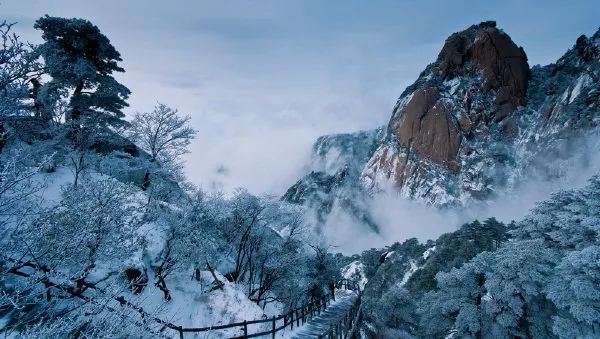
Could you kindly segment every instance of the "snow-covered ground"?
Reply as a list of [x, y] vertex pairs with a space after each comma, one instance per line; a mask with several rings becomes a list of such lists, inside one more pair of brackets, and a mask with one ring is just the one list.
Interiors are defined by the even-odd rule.
[[[142, 294], [145, 304], [152, 309], [159, 309], [161, 318], [184, 328], [194, 328], [228, 324], [248, 320], [267, 318], [262, 309], [256, 304], [248, 299], [236, 285], [228, 282], [223, 276], [216, 272], [218, 279], [225, 284], [219, 289], [211, 290], [213, 278], [208, 271], [202, 271], [200, 281], [193, 279], [189, 276], [175, 275], [166, 279], [173, 299], [165, 303], [162, 293], [159, 289], [149, 285]], [[186, 337], [199, 338], [224, 338], [243, 334], [240, 327], [210, 332], [194, 333], [186, 333]], [[249, 332], [258, 332], [269, 324], [249, 325]], [[149, 281], [153, 281], [152, 276]]]
[[343, 278], [354, 281], [356, 281], [359, 286], [362, 291], [369, 280], [366, 278], [364, 264], [357, 260], [345, 266], [341, 270]]

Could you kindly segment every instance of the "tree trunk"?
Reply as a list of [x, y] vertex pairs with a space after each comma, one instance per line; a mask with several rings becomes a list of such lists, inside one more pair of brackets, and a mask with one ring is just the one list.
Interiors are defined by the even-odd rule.
[[213, 290], [222, 288], [224, 285], [224, 283], [219, 280], [214, 271], [214, 270], [208, 262], [207, 260], [206, 262], [206, 266], [209, 271], [213, 277], [214, 280], [213, 285], [216, 285], [211, 289]]
[[39, 96], [39, 92], [42, 86], [38, 79], [34, 78], [30, 80], [32, 85], [32, 89], [30, 94], [30, 98], [33, 99], [33, 103], [35, 111], [35, 115], [43, 121], [47, 123], [52, 119], [52, 112], [46, 108], [46, 107], [41, 101]]
[[157, 281], [155, 284], [155, 286], [159, 288], [163, 293], [164, 294], [164, 298], [166, 301], [170, 301], [172, 298], [170, 294], [170, 292], [163, 277], [159, 275], [157, 275]]
[[143, 191], [145, 191], [149, 188], [150, 184], [150, 172], [148, 169], [145, 173], [143, 180], [142, 185], [141, 187]]
[[[83, 90], [84, 85], [84, 81], [82, 79], [77, 85], [71, 98], [71, 103], [73, 102], [73, 98], [80, 95]], [[81, 117], [81, 112], [80, 108], [76, 106], [72, 106], [71, 117], [70, 115], [71, 120], [77, 120]]]

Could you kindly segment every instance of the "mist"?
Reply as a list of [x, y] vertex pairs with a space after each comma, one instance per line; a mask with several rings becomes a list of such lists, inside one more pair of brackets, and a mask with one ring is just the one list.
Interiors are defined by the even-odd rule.
[[368, 204], [370, 213], [380, 227], [379, 234], [350, 217], [336, 205], [324, 228], [324, 234], [334, 249], [346, 255], [354, 254], [370, 248], [379, 248], [411, 238], [416, 238], [420, 241], [434, 240], [444, 233], [455, 231], [463, 224], [477, 219], [481, 221], [493, 217], [504, 223], [517, 222], [526, 217], [536, 204], [549, 198], [556, 192], [584, 187], [590, 178], [600, 173], [600, 137], [597, 131], [584, 138], [572, 142], [565, 154], [559, 157], [554, 153], [541, 157], [537, 162], [548, 164], [550, 169], [538, 169], [520, 179], [516, 187], [499, 194], [496, 198], [486, 202], [474, 202], [461, 209], [441, 209], [400, 197], [396, 192], [390, 191], [379, 193]]

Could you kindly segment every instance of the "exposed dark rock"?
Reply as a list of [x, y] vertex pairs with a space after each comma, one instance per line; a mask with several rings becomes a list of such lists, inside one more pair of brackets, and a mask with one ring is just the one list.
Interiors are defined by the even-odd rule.
[[124, 274], [129, 284], [131, 291], [136, 294], [140, 294], [147, 285], [148, 283], [148, 278], [145, 270], [135, 267], [132, 267], [125, 269]]

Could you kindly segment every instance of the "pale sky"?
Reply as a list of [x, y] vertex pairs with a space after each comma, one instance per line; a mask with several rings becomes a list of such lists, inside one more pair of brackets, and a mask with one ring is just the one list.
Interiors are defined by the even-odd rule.
[[243, 185], [255, 193], [267, 192], [281, 194], [301, 173], [312, 143], [319, 135], [373, 128], [387, 123], [394, 103], [399, 95], [437, 55], [447, 36], [481, 21], [494, 20], [526, 51], [531, 65], [552, 63], [572, 46], [580, 34], [592, 35], [600, 25], [600, 1], [351, 1], [245, 1], [55, 0], [0, 0], [0, 18], [18, 22], [16, 31], [28, 40], [39, 42], [39, 33], [31, 28], [35, 19], [45, 14], [56, 16], [85, 18], [96, 24], [122, 54], [126, 73], [118, 78], [133, 91], [128, 112], [150, 110], [158, 100], [191, 115], [199, 133], [187, 158], [187, 175], [191, 181], [206, 188], [221, 187], [227, 191]]

